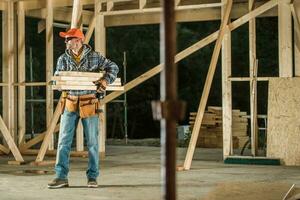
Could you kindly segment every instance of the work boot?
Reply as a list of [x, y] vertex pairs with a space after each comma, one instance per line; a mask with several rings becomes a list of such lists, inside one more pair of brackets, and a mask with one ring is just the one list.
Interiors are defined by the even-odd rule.
[[48, 188], [51, 189], [55, 189], [60, 188], [67, 187], [69, 186], [68, 181], [69, 180], [65, 179], [55, 178], [52, 182], [48, 183]]
[[88, 178], [88, 183], [87, 184], [89, 188], [97, 188], [98, 186], [96, 179], [92, 178]]

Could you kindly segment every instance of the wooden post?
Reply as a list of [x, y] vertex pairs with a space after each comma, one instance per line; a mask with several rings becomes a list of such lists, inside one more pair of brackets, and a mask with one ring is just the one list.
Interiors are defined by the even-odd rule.
[[[26, 74], [25, 67], [25, 17], [24, 2], [18, 2], [18, 82], [20, 83], [25, 82], [25, 72]], [[26, 108], [26, 103], [25, 84], [24, 86], [20, 85], [18, 88], [18, 144], [20, 145], [24, 144], [25, 140], [26, 123], [26, 116], [25, 112]]]
[[[257, 66], [255, 71], [256, 61], [256, 19], [254, 18], [250, 20], [249, 21], [249, 73], [251, 81], [250, 82], [250, 106], [251, 136], [251, 150], [252, 156], [256, 156], [257, 154], [258, 147], [257, 122], [256, 113], [257, 115], [257, 105], [256, 107], [257, 102], [256, 87], [256, 83], [257, 82], [252, 79], [257, 77], [256, 70], [257, 72]], [[249, 0], [249, 12], [253, 10], [255, 7], [255, 0]]]
[[16, 161], [20, 162], [24, 162], [24, 160], [17, 147], [14, 141], [5, 124], [1, 116], [0, 117], [0, 131], [2, 134], [9, 148], [13, 154], [13, 157], [14, 155]]
[[290, 5], [290, 0], [279, 0], [278, 7], [278, 23], [279, 39], [278, 37], [279, 45], [279, 76], [282, 77], [291, 77], [293, 76], [292, 55], [292, 21]]
[[[71, 24], [71, 28], [79, 28], [82, 30], [83, 25], [82, 22], [82, 5], [80, 1], [81, 0], [75, 0], [73, 6], [72, 19]], [[80, 118], [79, 120], [76, 131], [76, 150], [79, 151], [83, 151], [84, 149], [84, 137], [83, 130], [82, 121]]]
[[293, 4], [291, 4], [291, 10], [293, 15], [294, 23], [294, 54], [295, 72], [295, 76], [299, 77], [300, 75], [300, 10], [298, 9], [298, 13], [296, 13], [296, 9], [295, 8], [300, 8], [300, 2], [295, 0]]
[[224, 35], [227, 28], [228, 21], [232, 6], [232, 0], [228, 0], [227, 3], [224, 15], [223, 20], [221, 23], [220, 30], [215, 46], [212, 57], [208, 72], [203, 91], [201, 99], [199, 105], [192, 134], [189, 145], [184, 164], [184, 169], [186, 170], [190, 169], [191, 165], [192, 159], [196, 145], [203, 117], [207, 101], [213, 78], [217, 63], [220, 51], [223, 38]]
[[[95, 50], [101, 53], [101, 54], [105, 56], [106, 54], [106, 29], [104, 23], [104, 15], [98, 14], [101, 9], [101, 4], [99, 0], [95, 0], [95, 15], [96, 19], [95, 34]], [[99, 122], [99, 143], [100, 147], [99, 150], [100, 154], [100, 158], [103, 159], [105, 158], [105, 149], [106, 129], [106, 106], [105, 104], [101, 106], [101, 108], [103, 112], [100, 113]]]
[[4, 19], [3, 28], [3, 42], [4, 64], [3, 67], [3, 81], [9, 84], [3, 91], [3, 116], [8, 129], [13, 138], [16, 143], [18, 142], [16, 127], [16, 122], [15, 93], [15, 89], [13, 85], [15, 81], [15, 39], [14, 41], [15, 33], [15, 27], [14, 6], [14, 2], [9, 1], [11, 2], [7, 2], [7, 7], [6, 11], [3, 11], [3, 21]]
[[[3, 35], [2, 33], [2, 79], [4, 83], [8, 83], [8, 39], [8, 35], [7, 31], [2, 31]], [[6, 125], [7, 123], [8, 125], [8, 112], [9, 114], [8, 107], [9, 102], [8, 91], [8, 87], [6, 86], [5, 85], [2, 89], [2, 99], [3, 119]], [[7, 4], [9, 3], [5, 3], [6, 7], [7, 8], [3, 11], [2, 12], [2, 30], [7, 30], [8, 24], [8, 19]], [[7, 144], [5, 144], [5, 140], [3, 137], [3, 142], [7, 147]]]
[[[222, 104], [223, 110], [222, 108], [223, 116], [223, 157], [224, 159], [232, 154], [232, 98], [231, 81], [227, 79], [231, 76], [231, 31], [227, 28], [222, 44]], [[227, 0], [223, 0], [221, 1], [225, 4], [222, 7], [222, 19], [223, 19], [225, 12]]]
[[[46, 82], [48, 83], [53, 75], [53, 0], [47, 0], [46, 17]], [[46, 119], [47, 129], [50, 125], [50, 123], [53, 116], [53, 92], [50, 86], [46, 85]], [[54, 148], [54, 136], [52, 133], [51, 137], [51, 141], [49, 145], [49, 150], [53, 150]]]

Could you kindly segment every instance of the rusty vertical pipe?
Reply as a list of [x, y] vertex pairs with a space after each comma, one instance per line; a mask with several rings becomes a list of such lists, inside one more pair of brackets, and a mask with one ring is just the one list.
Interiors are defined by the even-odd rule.
[[[160, 54], [162, 63], [166, 63], [160, 77], [161, 81], [160, 87], [161, 101], [166, 103], [170, 102], [171, 104], [177, 101], [177, 69], [175, 65], [174, 58], [176, 51], [176, 30], [174, 5], [174, 0], [163, 0], [163, 10], [162, 21], [160, 29], [161, 38], [160, 45]], [[163, 198], [168, 200], [172, 200], [176, 199], [176, 125], [177, 121], [176, 117], [171, 117], [169, 116], [161, 120], [161, 138], [162, 150], [161, 154], [162, 162], [162, 180], [164, 181], [163, 186]], [[172, 112], [168, 109], [177, 109], [167, 105], [166, 110]]]

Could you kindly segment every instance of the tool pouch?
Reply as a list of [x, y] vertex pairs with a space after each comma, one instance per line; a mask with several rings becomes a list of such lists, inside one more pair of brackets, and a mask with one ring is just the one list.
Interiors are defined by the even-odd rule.
[[75, 99], [67, 97], [66, 100], [65, 106], [67, 111], [72, 112], [76, 112], [78, 109], [78, 98], [73, 98]]
[[93, 99], [84, 100], [80, 100], [79, 103], [79, 113], [81, 118], [85, 118], [97, 115], [98, 105], [98, 100], [95, 98], [91, 98]]
[[66, 102], [66, 97], [62, 97], [59, 103], [60, 107], [60, 113], [63, 114], [65, 108]]

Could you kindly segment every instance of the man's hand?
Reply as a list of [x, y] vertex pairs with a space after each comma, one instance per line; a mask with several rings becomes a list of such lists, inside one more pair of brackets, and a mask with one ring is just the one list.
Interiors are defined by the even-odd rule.
[[100, 80], [94, 81], [93, 82], [97, 87], [97, 92], [100, 93], [105, 92], [106, 88], [108, 84], [106, 80], [103, 78], [98, 79]]

